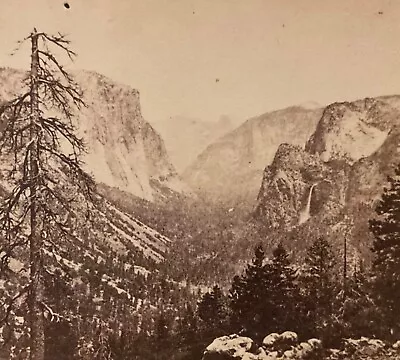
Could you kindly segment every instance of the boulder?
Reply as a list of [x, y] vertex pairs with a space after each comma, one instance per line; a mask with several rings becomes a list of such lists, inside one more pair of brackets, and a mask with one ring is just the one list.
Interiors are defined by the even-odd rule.
[[283, 358], [286, 359], [294, 359], [295, 357], [295, 351], [293, 350], [286, 350], [283, 355]]
[[[206, 349], [203, 356], [203, 360], [226, 360], [243, 359], [250, 360], [257, 359], [257, 356], [253, 354], [249, 353], [249, 355], [246, 354], [253, 348], [253, 340], [247, 337], [243, 337], [233, 334], [234, 335], [224, 336], [220, 337], [214, 340]], [[250, 355], [256, 356], [252, 358]], [[247, 356], [246, 358], [243, 356]]]
[[290, 342], [293, 344], [296, 344], [298, 341], [298, 336], [295, 332], [289, 331], [284, 331], [280, 336], [281, 339], [285, 341]]
[[[291, 350], [293, 354], [291, 358], [294, 359], [299, 359], [303, 360], [308, 359], [319, 359], [321, 358], [322, 348], [322, 343], [320, 340], [316, 339], [311, 339], [306, 342], [302, 342], [295, 347]], [[287, 351], [283, 354], [286, 355]]]
[[278, 351], [278, 352], [283, 353], [287, 350], [289, 350], [293, 347], [297, 345], [298, 341], [298, 337], [296, 333], [290, 331], [286, 331], [279, 335], [279, 336], [274, 343], [273, 348]]
[[311, 353], [313, 350], [314, 349], [312, 345], [308, 342], [301, 342], [297, 347], [298, 351], [305, 354], [307, 353]]
[[268, 335], [263, 339], [263, 346], [267, 349], [272, 349], [277, 340], [280, 336], [278, 333], [272, 333]]
[[262, 346], [258, 348], [251, 338], [235, 335], [224, 336], [214, 340], [205, 350], [202, 360], [303, 360], [320, 359], [322, 351], [322, 344], [320, 340], [316, 339], [310, 339], [305, 342], [298, 343], [298, 337], [295, 332], [287, 331], [281, 334], [272, 333], [264, 338]]
[[244, 353], [242, 357], [239, 359], [244, 360], [265, 360], [263, 359], [262, 359], [258, 356], [254, 354], [247, 352], [245, 353]]
[[392, 346], [392, 348], [398, 351], [400, 351], [400, 340], [396, 341]]
[[322, 341], [319, 339], [312, 338], [307, 341], [307, 343], [311, 345], [313, 349], [322, 349]]

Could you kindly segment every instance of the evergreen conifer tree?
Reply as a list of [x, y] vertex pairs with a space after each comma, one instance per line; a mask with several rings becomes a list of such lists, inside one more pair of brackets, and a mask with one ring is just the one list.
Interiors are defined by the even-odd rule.
[[375, 210], [378, 216], [374, 219], [370, 220], [370, 228], [375, 238], [372, 249], [375, 255], [372, 269], [374, 277], [374, 295], [382, 316], [385, 320], [386, 325], [389, 330], [387, 336], [400, 336], [400, 232], [400, 164], [395, 171], [394, 176], [388, 176], [389, 187], [385, 187], [381, 198]]
[[181, 310], [185, 312], [179, 317], [178, 327], [179, 345], [184, 346], [189, 345], [195, 342], [199, 338], [198, 319], [196, 313], [191, 304], [186, 304], [183, 310]]
[[265, 265], [265, 275], [266, 291], [264, 302], [267, 306], [263, 309], [262, 318], [264, 326], [269, 326], [264, 330], [264, 334], [274, 331], [283, 331], [287, 330], [298, 331], [300, 324], [300, 316], [301, 312], [299, 308], [300, 303], [300, 295], [299, 288], [297, 284], [297, 274], [290, 261], [288, 253], [281, 242], [273, 251], [272, 261]]
[[226, 329], [227, 322], [228, 316], [227, 309], [226, 300], [225, 296], [221, 290], [218, 285], [215, 285], [211, 292], [207, 292], [198, 303], [198, 317], [202, 320], [204, 327], [203, 331], [204, 335], [212, 337], [219, 336], [223, 335]]
[[337, 263], [332, 247], [327, 240], [321, 237], [314, 241], [308, 250], [305, 260], [305, 270], [302, 278], [302, 282], [304, 290], [304, 309], [307, 321], [305, 329], [309, 336], [315, 337], [320, 336], [324, 330], [328, 326], [335, 311], [335, 300], [339, 292], [339, 285], [336, 273]]
[[355, 265], [352, 275], [348, 278], [348, 292], [344, 306], [343, 313], [344, 311], [345, 331], [344, 335], [347, 337], [358, 338], [362, 336], [381, 338], [382, 321], [381, 312], [375, 305], [375, 303], [371, 295], [371, 282], [365, 269], [362, 261], [358, 261]]
[[296, 331], [299, 327], [300, 321], [298, 306], [300, 302], [300, 294], [298, 286], [296, 282], [297, 276], [289, 260], [289, 255], [281, 243], [273, 252], [273, 256], [271, 261], [264, 264], [264, 253], [261, 247], [257, 247], [255, 251], [255, 257], [242, 276], [235, 277], [230, 291], [231, 304], [231, 317], [234, 331], [241, 331], [257, 340], [261, 340], [267, 333], [278, 331], [292, 330]]
[[231, 316], [230, 323], [233, 331], [246, 333], [250, 335], [253, 333], [258, 333], [261, 319], [261, 309], [264, 298], [266, 288], [264, 263], [265, 255], [262, 245], [258, 245], [255, 249], [255, 254], [251, 263], [247, 265], [246, 269], [243, 275], [234, 277], [229, 295], [230, 300]]

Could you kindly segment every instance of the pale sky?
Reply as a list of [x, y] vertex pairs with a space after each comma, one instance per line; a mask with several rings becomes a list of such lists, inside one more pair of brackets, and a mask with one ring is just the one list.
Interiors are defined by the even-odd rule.
[[150, 123], [176, 115], [184, 115], [214, 121], [224, 114], [242, 120], [270, 110], [310, 101], [326, 104], [331, 102], [379, 95], [400, 94], [400, 0], [368, 0], [69, 0], [70, 10], [65, 9], [61, 0], [0, 0], [0, 66], [26, 67], [29, 60], [27, 51], [22, 51], [13, 57], [8, 56], [18, 40], [29, 34], [34, 25], [39, 31], [67, 33], [78, 56], [74, 67], [98, 71], [118, 81], [132, 86], [140, 91], [143, 114]]

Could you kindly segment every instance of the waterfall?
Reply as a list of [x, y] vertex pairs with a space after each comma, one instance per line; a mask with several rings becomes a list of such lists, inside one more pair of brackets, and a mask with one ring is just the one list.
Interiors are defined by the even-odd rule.
[[299, 219], [299, 224], [302, 224], [306, 222], [310, 217], [310, 208], [313, 190], [316, 185], [317, 184], [313, 184], [310, 188], [306, 206], [301, 212], [300, 210]]

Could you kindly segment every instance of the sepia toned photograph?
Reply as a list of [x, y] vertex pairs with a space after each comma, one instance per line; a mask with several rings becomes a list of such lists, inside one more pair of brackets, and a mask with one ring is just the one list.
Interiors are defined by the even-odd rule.
[[400, 353], [400, 0], [0, 0], [0, 360], [399, 360]]

